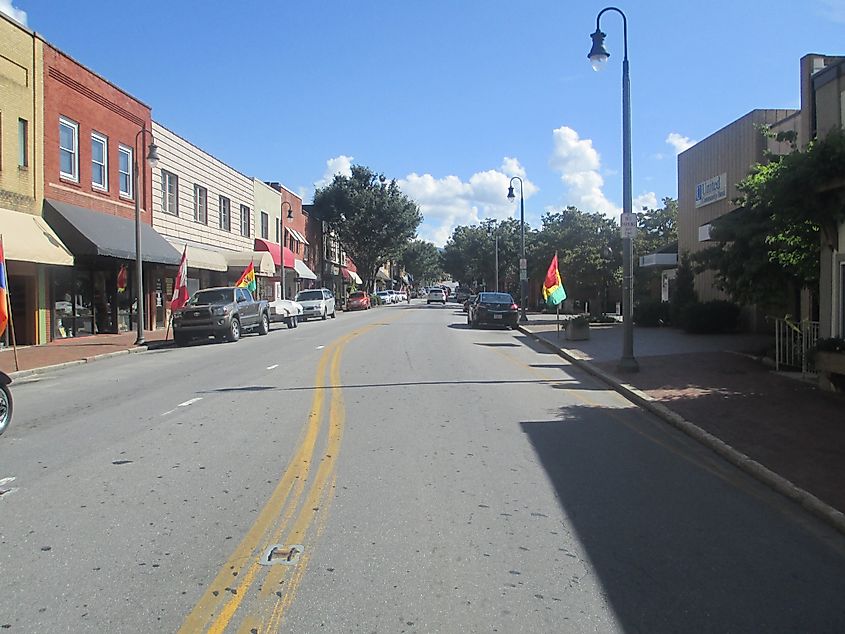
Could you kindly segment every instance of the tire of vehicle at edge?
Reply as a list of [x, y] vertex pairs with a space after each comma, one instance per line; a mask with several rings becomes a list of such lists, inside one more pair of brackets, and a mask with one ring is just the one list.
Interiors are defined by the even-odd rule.
[[336, 308], [330, 315], [332, 319], [335, 319], [336, 317]]
[[258, 335], [267, 335], [269, 331], [269, 316], [265, 311], [261, 316], [258, 328]]
[[0, 384], [0, 399], [5, 406], [3, 409], [6, 411], [2, 414], [0, 414], [0, 434], [2, 434], [8, 427], [12, 417], [13, 409], [13, 403], [11, 393], [7, 386], [3, 384]]
[[237, 342], [240, 337], [240, 323], [239, 318], [235, 317], [231, 320], [229, 330], [227, 334], [227, 340], [231, 342]]
[[327, 312], [324, 307], [321, 317], [322, 320], [326, 320], [327, 318]]

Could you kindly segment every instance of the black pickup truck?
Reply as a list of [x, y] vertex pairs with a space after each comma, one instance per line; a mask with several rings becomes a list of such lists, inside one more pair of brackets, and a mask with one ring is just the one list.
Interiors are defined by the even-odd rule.
[[213, 335], [217, 340], [237, 341], [243, 331], [256, 330], [260, 336], [269, 333], [270, 321], [269, 303], [264, 300], [255, 300], [248, 289], [233, 287], [219, 287], [199, 290], [191, 298], [185, 306], [173, 313], [174, 340], [179, 347], [186, 344], [193, 338], [206, 338]]

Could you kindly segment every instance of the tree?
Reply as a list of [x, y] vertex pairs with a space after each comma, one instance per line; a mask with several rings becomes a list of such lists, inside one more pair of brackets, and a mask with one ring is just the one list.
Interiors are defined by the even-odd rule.
[[364, 274], [367, 288], [372, 288], [377, 270], [384, 262], [399, 255], [404, 247], [415, 235], [422, 218], [418, 205], [402, 193], [395, 180], [387, 182], [384, 176], [373, 172], [365, 166], [353, 165], [351, 177], [336, 175], [331, 183], [315, 192], [313, 207], [317, 217], [324, 221], [336, 235], [341, 246]]
[[838, 224], [845, 219], [845, 188], [841, 188], [845, 165], [845, 133], [836, 130], [824, 139], [811, 142], [804, 151], [795, 150], [781, 157], [772, 157], [769, 163], [755, 165], [749, 174], [738, 186], [742, 196], [734, 202], [741, 208], [713, 222], [711, 236], [718, 244], [695, 254], [697, 269], [710, 268], [716, 271], [716, 285], [739, 303], [764, 304], [788, 299], [790, 290], [806, 287], [816, 291], [818, 284], [820, 248], [821, 241], [830, 246], [836, 246]]
[[[677, 230], [678, 208], [677, 200], [670, 197], [664, 197], [662, 208], [652, 209], [644, 207], [642, 211], [637, 213], [638, 221], [637, 235], [633, 242], [633, 246], [635, 255], [644, 255], [654, 253], [678, 241]], [[655, 284], [659, 285], [660, 273], [659, 269], [634, 266], [634, 284], [635, 302], [648, 297]]]
[[399, 258], [406, 271], [411, 274], [416, 282], [433, 283], [443, 278], [443, 259], [439, 249], [433, 243], [422, 240], [415, 240], [406, 244]]

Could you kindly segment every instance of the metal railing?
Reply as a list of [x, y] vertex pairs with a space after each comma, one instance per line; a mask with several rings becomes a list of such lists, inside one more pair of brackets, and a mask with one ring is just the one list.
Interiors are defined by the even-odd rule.
[[775, 366], [778, 371], [785, 368], [800, 369], [803, 375], [814, 374], [815, 370], [809, 352], [815, 347], [819, 337], [819, 322], [808, 320], [797, 322], [787, 318], [775, 318]]

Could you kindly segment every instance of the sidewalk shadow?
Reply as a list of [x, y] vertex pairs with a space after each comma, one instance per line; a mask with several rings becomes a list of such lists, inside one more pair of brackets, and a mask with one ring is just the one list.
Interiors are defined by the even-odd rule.
[[[520, 422], [554, 487], [568, 524], [573, 529], [624, 632], [737, 631], [843, 631], [845, 624], [845, 559], [793, 521], [780, 522], [778, 512], [683, 456], [684, 448], [670, 437], [655, 443], [635, 429], [644, 423], [638, 410], [623, 411], [600, 407], [576, 406], [561, 409], [556, 420]], [[561, 541], [558, 551], [570, 545]]]

